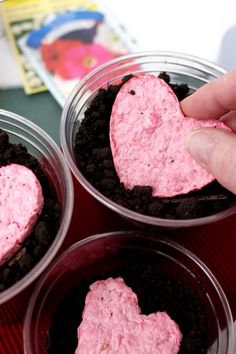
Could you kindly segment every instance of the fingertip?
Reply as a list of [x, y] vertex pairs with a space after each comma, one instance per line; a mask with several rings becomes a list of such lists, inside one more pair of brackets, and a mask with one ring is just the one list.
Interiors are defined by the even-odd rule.
[[199, 163], [204, 166], [208, 166], [209, 165], [209, 161], [213, 152], [215, 145], [215, 137], [210, 134], [208, 130], [203, 128], [203, 129], [194, 130], [194, 131], [190, 133], [186, 140], [186, 145], [187, 149], [193, 158]]
[[186, 149], [190, 152], [190, 148], [192, 139], [195, 134], [200, 133], [198, 132], [202, 130], [201, 129], [197, 129], [192, 131], [187, 135], [185, 142], [185, 145]]
[[215, 79], [204, 85], [198, 89], [191, 95], [185, 98], [180, 104], [183, 114], [197, 119], [217, 119], [231, 110], [236, 109], [236, 99], [235, 94], [236, 84], [234, 80], [233, 80], [236, 76], [236, 71], [227, 74]]
[[187, 143], [187, 148], [193, 158], [218, 180], [219, 183], [236, 195], [236, 136], [232, 132], [211, 128], [202, 128], [191, 133], [187, 138], [186, 145]]

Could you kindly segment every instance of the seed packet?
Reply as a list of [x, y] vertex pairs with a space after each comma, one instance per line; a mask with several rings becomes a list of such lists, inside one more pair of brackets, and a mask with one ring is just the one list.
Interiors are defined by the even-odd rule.
[[[15, 0], [10, 0], [4, 1], [0, 4], [1, 15], [2, 14], [6, 31], [20, 72], [24, 89], [26, 94], [31, 94], [48, 90], [40, 77], [37, 73], [34, 67], [31, 62], [27, 57], [22, 51], [19, 45], [19, 40], [30, 32], [39, 25], [38, 20], [35, 19], [35, 13], [41, 13], [44, 7], [41, 7], [41, 2], [37, 3], [37, 1]], [[37, 9], [37, 12], [34, 10]]]
[[[92, 70], [102, 64], [110, 60], [138, 49], [136, 45], [122, 28], [115, 17], [108, 8], [105, 2], [101, 1], [83, 0], [49, 0], [47, 1], [23, 0], [27, 7], [31, 6], [31, 19], [34, 24], [30, 31], [21, 36], [17, 42], [17, 45], [22, 53], [27, 57], [41, 79], [62, 107], [65, 103], [66, 99], [76, 83]], [[27, 15], [24, 20], [30, 21]]]

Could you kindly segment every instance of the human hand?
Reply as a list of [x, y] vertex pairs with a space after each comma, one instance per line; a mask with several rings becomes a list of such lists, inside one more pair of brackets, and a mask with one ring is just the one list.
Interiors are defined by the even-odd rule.
[[236, 106], [236, 69], [203, 86], [192, 95], [184, 99], [181, 103], [182, 112], [186, 115], [198, 119], [221, 119], [227, 126], [231, 128], [232, 132], [211, 128], [204, 128], [193, 131], [187, 139], [187, 148], [193, 158], [203, 166], [226, 188], [236, 194]]

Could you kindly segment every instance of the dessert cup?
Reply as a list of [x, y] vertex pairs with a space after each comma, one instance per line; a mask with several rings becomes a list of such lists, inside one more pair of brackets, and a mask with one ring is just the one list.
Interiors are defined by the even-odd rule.
[[[171, 83], [176, 84], [187, 84], [191, 93], [206, 83], [224, 74], [225, 70], [212, 63], [196, 57], [182, 54], [167, 52], [149, 52], [128, 55], [112, 61], [100, 67], [85, 77], [75, 88], [69, 97], [64, 108], [62, 115], [60, 132], [61, 136], [61, 142], [65, 157], [73, 173], [77, 179], [89, 193], [106, 206], [124, 217], [141, 224], [169, 228], [188, 227], [206, 224], [222, 219], [236, 212], [236, 206], [233, 201], [228, 207], [222, 207], [221, 211], [210, 214], [192, 218], [184, 218], [180, 216], [175, 218], [146, 215], [127, 208], [115, 202], [101, 192], [91, 184], [78, 166], [75, 155], [75, 138], [78, 131], [86, 110], [101, 88], [106, 88], [110, 85], [114, 85], [119, 84], [124, 77], [130, 74], [151, 73], [155, 75], [165, 72], [170, 76]], [[210, 206], [207, 210], [211, 210]]]
[[54, 141], [40, 128], [26, 119], [8, 111], [0, 110], [0, 128], [8, 133], [10, 143], [17, 144], [22, 144], [32, 156], [36, 158], [50, 185], [56, 193], [61, 212], [59, 227], [54, 239], [50, 246], [44, 255], [33, 267], [26, 275], [8, 288], [0, 293], [0, 324], [4, 324], [5, 322], [12, 321], [22, 316], [29, 294], [31, 291], [30, 286], [40, 274], [44, 271], [55, 256], [63, 242], [69, 226], [72, 214], [74, 196], [72, 178], [62, 153]]
[[[152, 260], [166, 274], [173, 276], [176, 282], [180, 282], [197, 296], [204, 308], [207, 320], [207, 354], [234, 354], [234, 336], [232, 316], [228, 302], [222, 289], [215, 277], [205, 265], [193, 254], [183, 247], [169, 240], [151, 234], [138, 232], [116, 232], [92, 236], [73, 245], [53, 263], [40, 280], [31, 298], [26, 314], [24, 325], [24, 354], [43, 354], [47, 352], [48, 336], [55, 314], [61, 302], [73, 288], [85, 280], [90, 285], [95, 279], [102, 279], [116, 272], [130, 264], [130, 257], [138, 254], [138, 257], [145, 257], [147, 268]], [[148, 301], [146, 296], [150, 286], [147, 286], [145, 295], [142, 300], [139, 295], [139, 303]], [[68, 326], [68, 320], [59, 326], [64, 331]], [[60, 335], [56, 334], [59, 343], [63, 348], [63, 341]], [[144, 273], [139, 273], [137, 277], [140, 281], [144, 275]], [[77, 299], [84, 299], [82, 294], [78, 292]], [[183, 311], [181, 317], [189, 316]], [[76, 327], [80, 324], [76, 322], [75, 331], [76, 336]], [[65, 314], [66, 310], [63, 304], [63, 311]], [[187, 319], [188, 326], [191, 317]], [[67, 340], [71, 343], [72, 337]], [[84, 303], [80, 306], [83, 310]]]

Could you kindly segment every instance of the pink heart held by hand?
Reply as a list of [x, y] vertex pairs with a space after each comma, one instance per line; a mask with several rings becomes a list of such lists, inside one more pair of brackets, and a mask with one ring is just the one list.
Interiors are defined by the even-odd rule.
[[194, 160], [186, 149], [186, 141], [189, 134], [194, 130], [204, 127], [213, 127], [227, 129], [223, 122], [215, 120], [197, 120], [183, 115], [177, 98], [171, 88], [162, 79], [150, 74], [141, 74], [133, 77], [122, 86], [115, 100], [112, 111], [110, 123], [110, 143], [115, 167], [120, 180], [124, 185], [126, 189], [131, 189], [135, 186], [151, 186], [153, 189], [152, 196], [169, 197], [200, 189], [216, 179]]

